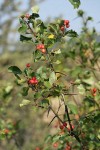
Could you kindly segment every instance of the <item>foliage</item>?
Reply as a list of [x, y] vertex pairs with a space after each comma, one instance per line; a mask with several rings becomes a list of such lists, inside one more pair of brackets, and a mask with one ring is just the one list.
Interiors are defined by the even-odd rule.
[[[16, 50], [16, 46], [17, 48], [17, 50], [22, 50], [23, 48], [21, 44], [16, 40], [17, 30], [18, 23], [14, 23], [17, 22], [17, 19], [19, 15], [26, 12], [30, 10], [31, 5], [33, 5], [39, 2], [40, 3], [44, 0], [38, 0], [40, 1], [34, 0], [32, 0], [26, 1], [26, 5], [24, 8], [23, 6], [25, 2], [24, 0], [19, 1], [21, 0], [13, 1], [15, 0], [9, 1], [1, 0], [0, 3], [0, 18], [2, 21], [0, 23], [0, 27], [1, 31], [0, 31], [1, 33], [0, 34], [2, 37], [0, 41], [0, 53], [6, 52], [9, 51]], [[29, 47], [26, 43], [26, 48], [28, 48]], [[14, 40], [13, 41], [13, 42], [10, 41]], [[4, 19], [5, 18], [7, 19]]]
[[[100, 97], [100, 93], [99, 70], [100, 72], [99, 62], [100, 44], [94, 38], [98, 35], [94, 29], [90, 32], [87, 26], [89, 21], [93, 21], [91, 17], [85, 17], [85, 13], [81, 10], [78, 11], [78, 15], [83, 21], [82, 33], [79, 35], [74, 31], [69, 28], [70, 20], [56, 20], [52, 23], [46, 24], [39, 18], [38, 7], [34, 7], [36, 8], [32, 8], [32, 15], [22, 15], [19, 20], [20, 22], [19, 32], [21, 41], [29, 42], [34, 45], [33, 56], [33, 60], [34, 68], [31, 63], [26, 63], [25, 67], [10, 66], [8, 70], [15, 75], [16, 79], [16, 83], [20, 91], [22, 88], [21, 97], [22, 100], [19, 105], [21, 109], [28, 108], [36, 108], [35, 116], [37, 121], [38, 117], [37, 114], [40, 109], [47, 112], [48, 118], [51, 112], [53, 113], [52, 119], [49, 122], [49, 128], [55, 121], [56, 125], [53, 127], [56, 133], [46, 136], [45, 143], [37, 147], [36, 149], [45, 150], [55, 149], [62, 150], [75, 150], [73, 149], [82, 150], [97, 150], [100, 146], [100, 133], [99, 129], [100, 119], [100, 108], [99, 101]], [[1, 139], [5, 138], [12, 139], [14, 134], [18, 133], [17, 129], [11, 124], [7, 123], [7, 128], [5, 131], [5, 124], [1, 122]], [[11, 92], [13, 88], [12, 86], [8, 86], [4, 91], [6, 94], [2, 95], [5, 96]], [[54, 108], [54, 101], [56, 104], [56, 97], [59, 105]], [[62, 108], [61, 115], [60, 113], [61, 107]], [[23, 99], [23, 95], [25, 98]], [[18, 144], [15, 145], [19, 146]], [[11, 132], [8, 131], [11, 130]]]
[[81, 3], [80, 0], [69, 0], [69, 2], [75, 7], [73, 8], [78, 8], [79, 7]]

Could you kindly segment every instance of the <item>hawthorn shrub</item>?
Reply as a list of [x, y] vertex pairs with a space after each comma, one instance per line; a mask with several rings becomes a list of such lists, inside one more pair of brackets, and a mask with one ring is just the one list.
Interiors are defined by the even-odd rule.
[[[37, 6], [32, 9], [32, 14], [27, 14], [20, 16], [19, 20], [20, 22], [20, 26], [18, 30], [20, 34], [20, 41], [24, 42], [33, 43], [33, 68], [30, 62], [26, 62], [24, 70], [16, 66], [11, 66], [7, 69], [14, 74], [18, 83], [20, 80], [22, 91], [22, 95], [25, 96], [20, 105], [21, 108], [29, 104], [29, 107], [35, 107], [44, 111], [47, 111], [47, 115], [48, 117], [50, 112], [53, 112], [54, 116], [49, 123], [49, 128], [55, 119], [58, 119], [57, 124], [55, 129], [57, 133], [50, 135], [48, 135], [45, 140], [44, 145], [34, 148], [37, 150], [48, 150], [52, 149], [63, 150], [98, 150], [100, 146], [100, 131], [99, 127], [100, 121], [100, 107], [99, 103], [100, 95], [100, 87], [99, 74], [100, 68], [99, 64], [100, 44], [96, 40], [97, 34], [95, 28], [90, 32], [87, 26], [89, 21], [92, 21], [92, 17], [85, 17], [84, 12], [81, 10], [78, 11], [78, 15], [83, 21], [82, 33], [79, 35], [74, 31], [70, 29], [70, 20], [62, 20], [58, 19], [51, 23], [45, 24], [39, 17], [38, 10]], [[59, 105], [55, 110], [53, 107], [51, 99], [54, 100], [58, 97]], [[8, 137], [9, 133], [9, 129], [6, 129], [2, 132]], [[63, 105], [64, 110], [64, 114], [59, 114], [59, 112]], [[32, 99], [28, 99], [28, 94], [31, 90], [32, 95]]]

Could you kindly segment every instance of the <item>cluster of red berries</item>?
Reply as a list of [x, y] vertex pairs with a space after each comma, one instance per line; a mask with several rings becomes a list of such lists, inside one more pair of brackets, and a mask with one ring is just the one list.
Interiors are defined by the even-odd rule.
[[95, 88], [94, 87], [91, 91], [92, 95], [95, 96], [96, 96], [97, 89]]
[[63, 124], [58, 127], [62, 130], [66, 127], [67, 127], [67, 123], [65, 121]]
[[28, 84], [35, 85], [39, 84], [38, 83], [38, 79], [37, 81], [36, 77], [32, 77], [32, 78], [28, 80]]
[[[62, 130], [64, 130], [66, 127], [70, 133], [71, 130], [70, 126], [68, 127], [67, 128], [67, 123], [65, 121], [63, 124], [58, 127]], [[72, 129], [74, 129], [74, 125], [71, 125]]]
[[42, 53], [46, 53], [46, 49], [44, 44], [38, 44], [36, 47], [36, 49], [41, 51]]
[[70, 24], [69, 20], [64, 20], [64, 24], [60, 27], [60, 30], [63, 31], [66, 29], [64, 28], [69, 28], [70, 27], [69, 22]]

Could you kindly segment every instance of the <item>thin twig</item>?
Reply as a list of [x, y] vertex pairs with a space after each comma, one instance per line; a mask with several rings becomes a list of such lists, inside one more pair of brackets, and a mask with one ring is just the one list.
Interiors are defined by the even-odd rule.
[[31, 32], [35, 37], [36, 35], [30, 26], [28, 22], [24, 20]]
[[80, 139], [74, 132], [71, 124], [71, 120], [69, 114], [67, 105], [65, 103], [65, 99], [63, 94], [62, 93], [62, 98], [64, 102], [65, 107], [65, 111], [67, 115], [68, 121], [70, 126], [71, 132], [71, 136], [74, 136], [77, 141], [81, 144], [82, 149], [83, 149], [83, 145]]

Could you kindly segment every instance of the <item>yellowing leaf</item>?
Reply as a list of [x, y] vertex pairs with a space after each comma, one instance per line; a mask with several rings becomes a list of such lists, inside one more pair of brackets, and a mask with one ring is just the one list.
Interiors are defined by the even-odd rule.
[[22, 107], [29, 104], [31, 101], [26, 99], [23, 99], [22, 103], [21, 101], [20, 107]]
[[35, 6], [31, 8], [32, 12], [37, 14], [39, 11], [39, 7], [37, 6]]
[[59, 60], [58, 59], [57, 61], [53, 63], [57, 64], [61, 64], [61, 61]]
[[54, 39], [54, 35], [52, 34], [47, 37], [50, 39]]

